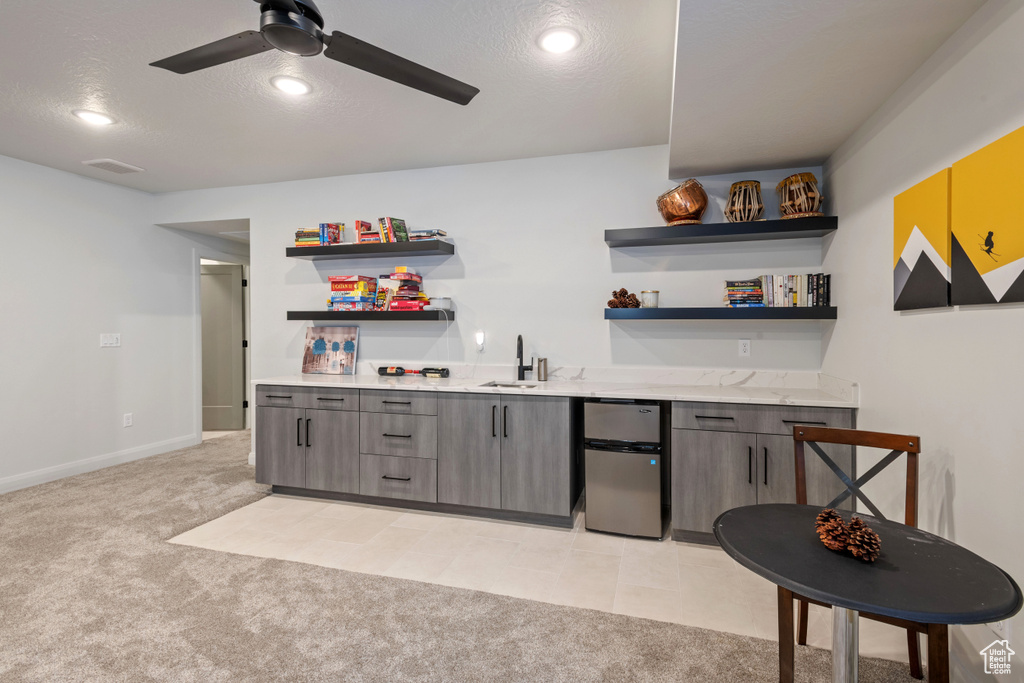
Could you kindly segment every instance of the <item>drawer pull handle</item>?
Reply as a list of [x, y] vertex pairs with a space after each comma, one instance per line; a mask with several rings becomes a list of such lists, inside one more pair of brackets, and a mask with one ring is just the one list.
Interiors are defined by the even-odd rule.
[[311, 446], [310, 439], [310, 427], [311, 419], [306, 419], [306, 446], [309, 447]]
[[302, 425], [302, 419], [301, 417], [297, 419], [297, 446], [303, 446], [301, 431]]
[[342, 402], [346, 399], [342, 398], [333, 398], [321, 397], [317, 397], [317, 400], [320, 401]]
[[491, 413], [492, 421], [492, 437], [497, 437], [496, 430], [496, 418], [497, 406], [492, 404], [492, 415]]
[[292, 399], [292, 395], [271, 395], [267, 394], [265, 398], [272, 399]]
[[827, 426], [827, 422], [821, 421], [791, 420], [793, 419], [781, 419], [782, 422], [787, 424], [814, 425]]
[[769, 485], [768, 484], [768, 451], [767, 447], [764, 447], [764, 476], [763, 481], [765, 486]]
[[752, 447], [748, 447], [748, 484], [752, 484], [752, 475], [753, 471], [752, 466]]
[[695, 415], [695, 419], [704, 419], [725, 420], [735, 420], [734, 416], [713, 416]]
[[402, 435], [396, 434], [384, 433], [381, 435], [385, 437], [402, 438], [412, 438], [412, 435]]
[[384, 400], [383, 399], [382, 404], [386, 404], [407, 405], [411, 405], [411, 401], [396, 401]]
[[384, 480], [407, 481], [411, 481], [411, 477], [392, 477], [387, 475], [383, 475], [382, 478]]
[[503, 406], [503, 437], [506, 438], [508, 437], [507, 425], [508, 421], [508, 405]]

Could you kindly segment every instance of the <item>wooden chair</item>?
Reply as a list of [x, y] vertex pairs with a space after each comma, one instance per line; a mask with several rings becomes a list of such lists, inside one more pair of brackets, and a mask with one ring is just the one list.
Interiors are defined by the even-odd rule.
[[[835, 508], [852, 495], [864, 505], [874, 517], [885, 518], [860, 488], [903, 454], [907, 454], [905, 513], [905, 525], [916, 527], [918, 494], [918, 456], [920, 452], [920, 439], [915, 436], [796, 425], [794, 429], [795, 455], [796, 503], [807, 504], [807, 492], [805, 458], [805, 444], [827, 465], [846, 486], [846, 490], [823, 507]], [[859, 616], [907, 628], [909, 661], [912, 677], [919, 679], [923, 678], [918, 633], [925, 633], [928, 637], [929, 680], [948, 680], [948, 635], [946, 625], [925, 624], [882, 616], [863, 613]], [[788, 599], [784, 600], [780, 594], [780, 680], [792, 680], [793, 654], [793, 600], [799, 600], [798, 633], [797, 642], [806, 646], [807, 638], [808, 604], [812, 603], [826, 607], [832, 606], [790, 592]], [[820, 447], [819, 443], [835, 444], [890, 449], [890, 453], [855, 481]], [[788, 678], [783, 674], [788, 668]]]

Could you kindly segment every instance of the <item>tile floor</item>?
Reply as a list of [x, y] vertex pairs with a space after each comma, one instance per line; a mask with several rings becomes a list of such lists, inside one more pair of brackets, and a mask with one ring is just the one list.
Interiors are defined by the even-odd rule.
[[[586, 531], [581, 512], [571, 530], [348, 503], [272, 495], [173, 538], [170, 542], [227, 552], [315, 564], [333, 568], [415, 580], [700, 627], [775, 640], [777, 636], [776, 587], [736, 563], [717, 547], [639, 539]], [[903, 660], [906, 656], [904, 631], [886, 625], [861, 619], [861, 655]], [[830, 611], [812, 606], [808, 643], [828, 649], [830, 643]]]

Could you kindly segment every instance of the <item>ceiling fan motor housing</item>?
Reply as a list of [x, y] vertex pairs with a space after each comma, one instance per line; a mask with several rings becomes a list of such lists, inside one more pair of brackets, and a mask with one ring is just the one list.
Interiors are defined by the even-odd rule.
[[314, 20], [308, 17], [289, 12], [271, 9], [261, 12], [260, 31], [265, 40], [274, 47], [287, 53], [302, 56], [313, 56], [319, 54], [323, 48], [323, 37], [322, 26], [317, 24]]

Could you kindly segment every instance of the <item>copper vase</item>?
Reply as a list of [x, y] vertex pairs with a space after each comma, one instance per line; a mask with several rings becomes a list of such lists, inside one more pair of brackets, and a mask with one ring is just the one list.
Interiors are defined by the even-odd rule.
[[669, 226], [688, 224], [699, 224], [708, 202], [708, 197], [701, 184], [695, 179], [690, 178], [675, 188], [659, 196], [657, 200], [658, 209]]

